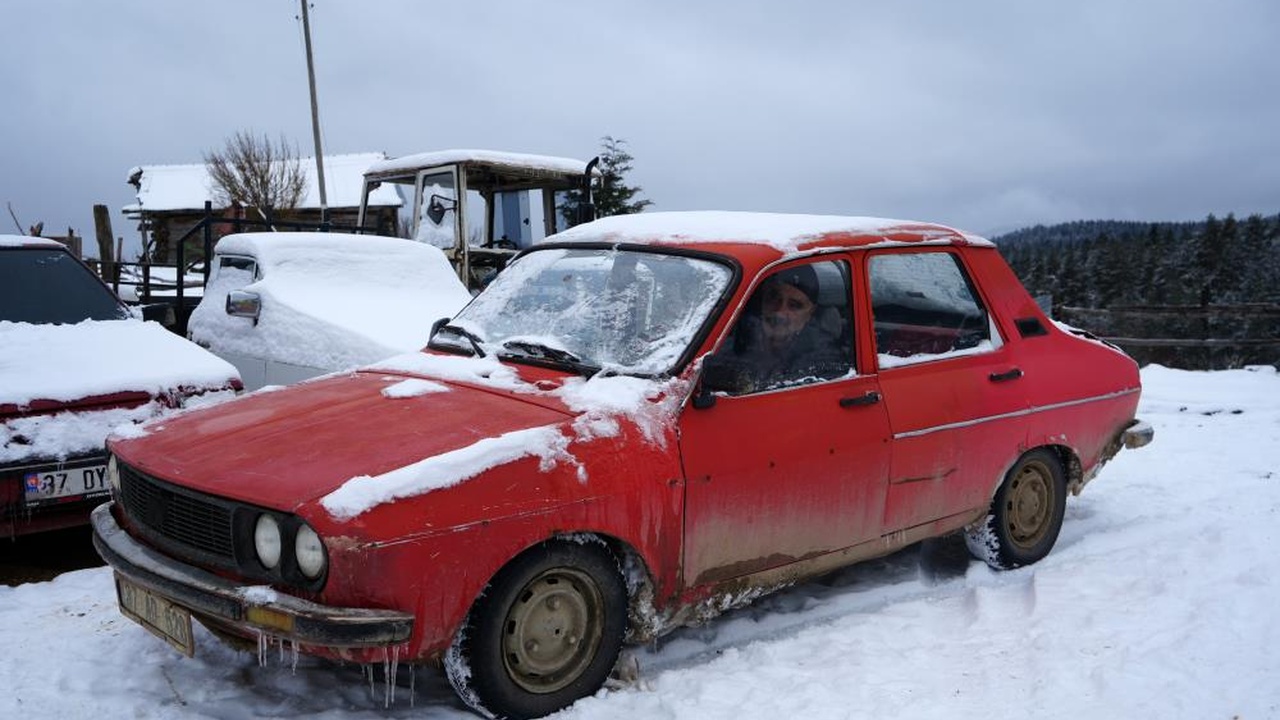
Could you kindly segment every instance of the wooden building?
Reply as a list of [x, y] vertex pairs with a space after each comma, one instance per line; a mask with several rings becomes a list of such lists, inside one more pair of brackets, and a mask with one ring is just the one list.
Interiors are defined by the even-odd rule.
[[[206, 200], [212, 202], [214, 214], [226, 218], [265, 220], [255, 208], [227, 207], [216, 200], [212, 182], [205, 165], [201, 164], [137, 166], [129, 171], [128, 182], [136, 188], [136, 202], [122, 209], [126, 218], [137, 221], [143, 247], [154, 263], [172, 263], [176, 261], [175, 243], [204, 221]], [[387, 158], [382, 152], [325, 156], [324, 165], [328, 205], [328, 218], [335, 230], [355, 228], [363, 188], [363, 173], [372, 164]], [[302, 158], [299, 163], [306, 177], [306, 187], [298, 207], [288, 211], [277, 211], [272, 220], [280, 222], [317, 223], [321, 221], [319, 194], [314, 158]], [[391, 184], [385, 184], [373, 192], [366, 226], [373, 228], [395, 228], [397, 213], [403, 202]], [[189, 263], [203, 257], [203, 232], [195, 231], [187, 240], [184, 255]], [[213, 225], [214, 240], [237, 230], [235, 223], [225, 222]], [[244, 230], [269, 230], [264, 225]]]

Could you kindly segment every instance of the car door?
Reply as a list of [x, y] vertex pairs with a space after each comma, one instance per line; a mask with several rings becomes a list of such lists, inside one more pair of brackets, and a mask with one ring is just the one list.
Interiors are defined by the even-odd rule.
[[[875, 376], [855, 373], [849, 261], [828, 259], [810, 262], [822, 282], [816, 321], [838, 337], [837, 370], [716, 396], [712, 406], [687, 405], [681, 418], [680, 443], [686, 479], [683, 566], [686, 587], [722, 581], [824, 554], [879, 536], [889, 458], [889, 426]], [[759, 302], [764, 282], [753, 292], [717, 356], [740, 344]]]
[[866, 264], [879, 379], [893, 435], [892, 458], [884, 520], [885, 532], [903, 531], [987, 505], [1007, 462], [1025, 442], [1022, 411], [1027, 407], [1019, 370], [961, 256], [951, 249], [929, 248], [917, 250], [888, 250], [869, 253]]

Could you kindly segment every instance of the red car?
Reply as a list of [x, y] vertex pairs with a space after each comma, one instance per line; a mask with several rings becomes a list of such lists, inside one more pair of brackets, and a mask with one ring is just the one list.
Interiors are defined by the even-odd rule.
[[0, 235], [0, 537], [22, 535], [88, 523], [90, 509], [107, 498], [105, 439], [112, 429], [166, 416], [186, 405], [234, 395], [241, 383], [234, 367], [153, 322], [137, 319], [87, 266], [56, 241], [32, 237]]
[[1000, 569], [1032, 563], [1047, 555], [1059, 532], [1067, 495], [1077, 493], [1121, 447], [1146, 445], [1153, 431], [1134, 417], [1141, 387], [1136, 363], [1112, 346], [1054, 323], [1035, 305], [989, 241], [942, 226], [876, 219], [719, 213], [674, 213], [613, 217], [571, 229], [522, 254], [456, 317], [438, 322], [428, 349], [369, 367], [184, 415], [143, 436], [109, 441], [114, 502], [94, 513], [95, 544], [116, 572], [122, 610], [188, 653], [192, 652], [191, 617], [226, 638], [280, 638], [313, 655], [359, 662], [439, 663], [466, 704], [503, 718], [545, 715], [601, 688], [625, 642], [640, 642], [811, 576], [947, 533], [964, 532], [976, 556]]

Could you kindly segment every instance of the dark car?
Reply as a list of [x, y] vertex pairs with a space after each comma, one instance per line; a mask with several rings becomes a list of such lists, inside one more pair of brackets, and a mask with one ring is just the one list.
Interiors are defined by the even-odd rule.
[[105, 439], [112, 429], [160, 417], [189, 404], [235, 395], [241, 384], [234, 368], [196, 345], [134, 315], [89, 268], [56, 241], [20, 236], [0, 236], [0, 535], [13, 536], [87, 523], [90, 509], [107, 497]]

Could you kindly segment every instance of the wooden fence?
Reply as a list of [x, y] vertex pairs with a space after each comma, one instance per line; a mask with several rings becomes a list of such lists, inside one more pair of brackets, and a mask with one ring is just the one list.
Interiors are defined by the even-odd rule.
[[1056, 308], [1055, 316], [1066, 323], [1085, 329], [1121, 347], [1142, 364], [1154, 363], [1188, 369], [1223, 369], [1258, 364], [1280, 365], [1280, 305], [1267, 303], [1245, 303], [1228, 305], [1188, 306], [1119, 306], [1107, 308], [1090, 308], [1063, 306]]

